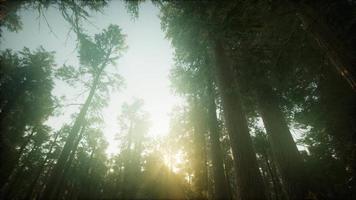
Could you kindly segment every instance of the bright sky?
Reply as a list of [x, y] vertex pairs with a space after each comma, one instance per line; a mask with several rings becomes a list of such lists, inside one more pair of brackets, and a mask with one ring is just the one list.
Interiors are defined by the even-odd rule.
[[[114, 140], [114, 136], [118, 131], [118, 124], [117, 117], [123, 102], [130, 102], [135, 98], [142, 98], [145, 103], [144, 109], [150, 113], [152, 124], [149, 135], [153, 137], [160, 137], [168, 133], [169, 119], [168, 114], [174, 106], [180, 102], [179, 98], [172, 95], [170, 91], [170, 83], [168, 78], [169, 70], [173, 63], [172, 58], [173, 50], [161, 29], [158, 14], [158, 9], [149, 3], [145, 3], [140, 6], [140, 16], [134, 22], [121, 1], [112, 1], [108, 7], [101, 13], [94, 14], [90, 20], [93, 24], [85, 26], [90, 34], [98, 33], [110, 24], [115, 24], [119, 25], [127, 36], [126, 41], [129, 48], [119, 61], [117, 69], [119, 73], [125, 80], [125, 88], [120, 91], [111, 94], [109, 106], [104, 110], [103, 115], [105, 123], [104, 133], [110, 144], [108, 153], [115, 153], [117, 145]], [[78, 61], [75, 49], [76, 44], [74, 34], [67, 38], [67, 34], [69, 27], [60, 14], [56, 9], [51, 8], [46, 13], [46, 18], [52, 29], [56, 34], [51, 33], [44, 19], [38, 20], [38, 12], [33, 10], [21, 11], [23, 26], [23, 30], [18, 33], [4, 31], [1, 43], [1, 50], [8, 48], [16, 50], [21, 50], [24, 46], [34, 50], [41, 45], [48, 51], [55, 51], [56, 62], [60, 67], [63, 63], [77, 65]], [[57, 96], [66, 95], [69, 100], [68, 103], [74, 103], [75, 100], [82, 101], [83, 97], [76, 98], [81, 88], [73, 89], [57, 81], [54, 93]], [[77, 108], [73, 106], [66, 108], [66, 112], [64, 115], [50, 119], [48, 123], [56, 129], [60, 128], [63, 123], [69, 121], [72, 113], [77, 112]]]

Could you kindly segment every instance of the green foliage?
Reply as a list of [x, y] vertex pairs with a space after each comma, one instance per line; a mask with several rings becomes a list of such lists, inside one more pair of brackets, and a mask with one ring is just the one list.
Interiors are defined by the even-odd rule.
[[128, 0], [124, 0], [125, 4], [125, 6], [127, 10], [131, 15], [132, 18], [135, 19], [139, 17], [139, 5], [144, 2], [146, 1], [144, 0], [134, 0], [136, 1]]
[[[1, 163], [0, 167], [1, 171], [1, 187], [10, 177], [9, 189], [5, 194], [12, 195], [13, 193], [11, 185], [16, 183], [15, 178], [21, 176], [21, 174], [29, 171], [22, 168], [36, 166], [41, 160], [41, 156], [38, 155], [40, 151], [40, 146], [48, 140], [48, 135], [51, 130], [48, 126], [42, 125], [45, 121], [52, 113], [54, 109], [54, 98], [52, 95], [52, 90], [54, 86], [53, 78], [54, 60], [54, 56], [53, 52], [48, 52], [41, 48], [31, 52], [28, 48], [24, 48], [23, 50], [17, 53], [7, 50], [0, 53], [0, 71], [1, 77], [0, 82], [0, 92], [1, 96], [0, 101], [1, 111], [0, 115], [1, 137], [0, 143]], [[27, 151], [27, 148], [31, 142], [33, 147]], [[31, 133], [26, 135], [29, 130]], [[11, 159], [3, 160], [7, 158], [13, 158]]]
[[80, 42], [79, 53], [80, 63], [85, 66], [89, 67], [89, 72], [93, 74], [101, 72], [103, 66], [101, 65], [106, 65], [107, 63], [114, 64], [117, 59], [121, 56], [123, 52], [126, 48], [124, 40], [125, 40], [125, 36], [121, 33], [121, 29], [116, 25], [110, 25], [108, 28], [103, 30], [103, 32], [94, 36], [94, 41], [91, 41], [87, 36], [81, 35]]
[[[111, 92], [122, 87], [124, 78], [111, 70], [127, 48], [124, 32], [118, 25], [110, 25], [98, 34], [88, 35], [82, 26], [92, 12], [98, 12], [109, 3], [105, 0], [86, 1], [58, 0], [23, 0], [14, 4], [13, 11], [5, 14], [0, 23], [0, 28], [18, 32], [22, 25], [18, 10], [25, 8], [37, 9], [41, 17], [49, 7], [58, 9], [77, 36], [79, 66], [65, 65], [56, 68], [54, 54], [41, 48], [34, 51], [26, 48], [18, 52], [7, 50], [0, 53], [0, 194], [3, 199], [41, 199], [45, 188], [49, 188], [51, 174], [58, 165], [60, 173], [54, 195], [63, 199], [143, 199], [196, 199], [200, 198], [215, 199], [218, 192], [212, 187], [218, 180], [214, 175], [213, 156], [221, 157], [222, 172], [227, 178], [226, 190], [233, 199], [239, 198], [242, 173], [237, 174], [238, 169], [231, 151], [242, 138], [233, 139], [228, 133], [227, 119], [220, 115], [229, 109], [222, 106], [222, 91], [231, 94], [241, 94], [243, 112], [241, 118], [246, 118], [263, 183], [267, 190], [268, 199], [287, 199], [288, 184], [283, 174], [281, 163], [293, 167], [290, 163], [277, 161], [276, 156], [285, 152], [273, 152], [274, 148], [286, 143], [273, 143], [273, 136], [278, 135], [282, 137], [289, 131], [304, 132], [296, 137], [303, 149], [300, 153], [306, 175], [297, 173], [305, 181], [310, 199], [352, 199], [355, 186], [356, 165], [355, 128], [355, 96], [342, 76], [338, 76], [327, 56], [309, 34], [319, 30], [319, 17], [307, 26], [299, 18], [303, 9], [309, 14], [321, 17], [349, 47], [354, 43], [354, 1], [270, 1], [266, 0], [256, 1], [151, 1], [160, 8], [161, 27], [174, 48], [174, 65], [170, 72], [171, 86], [174, 92], [184, 98], [184, 103], [172, 110], [169, 135], [159, 140], [147, 137], [151, 122], [142, 99], [137, 99], [123, 104], [118, 119], [117, 141], [119, 152], [114, 155], [107, 155], [108, 142], [103, 135], [104, 125], [102, 110], [107, 105]], [[89, 94], [86, 103], [81, 105], [81, 113], [73, 114], [74, 120], [57, 131], [46, 125], [46, 121], [53, 113], [56, 106], [66, 112], [70, 109], [61, 105], [64, 101], [51, 95], [56, 80], [60, 80]], [[215, 83], [217, 54], [214, 50], [216, 41], [222, 42], [226, 57], [226, 65], [231, 74], [233, 86], [224, 91]], [[266, 109], [281, 111], [279, 116], [269, 116], [277, 132], [264, 132], [261, 119], [262, 104], [268, 102]], [[139, 16], [139, 6], [145, 0], [131, 1], [125, 0], [125, 6], [134, 19]], [[213, 151], [211, 140], [214, 131], [211, 127], [217, 128], [217, 146], [222, 150], [221, 154]], [[217, 119], [211, 121], [210, 110], [218, 113]], [[230, 119], [235, 125], [240, 121], [236, 119]], [[242, 144], [236, 148], [240, 151], [244, 151]], [[284, 124], [286, 131], [277, 130]], [[62, 160], [63, 152], [68, 152]], [[216, 88], [220, 92], [215, 96]], [[236, 108], [232, 113], [240, 112]]]
[[[0, 27], [0, 34], [2, 31], [2, 27], [4, 27], [8, 30], [12, 32], [17, 32], [21, 30], [22, 28], [22, 22], [20, 21], [20, 17], [15, 13], [9, 13], [5, 18], [1, 20]], [[1, 33], [0, 35], [1, 37]]]
[[[21, 118], [25, 125], [32, 125], [41, 124], [52, 113], [54, 104], [51, 92], [54, 86], [53, 79], [53, 72], [54, 60], [53, 53], [47, 52], [42, 48], [39, 48], [36, 52], [32, 52], [26, 48], [17, 54], [9, 50], [4, 51], [0, 56], [1, 64], [1, 72], [2, 76], [1, 81], [1, 87], [0, 91], [1, 95], [1, 102], [2, 114], [7, 120], [20, 120]], [[11, 126], [9, 122], [7, 124]]]

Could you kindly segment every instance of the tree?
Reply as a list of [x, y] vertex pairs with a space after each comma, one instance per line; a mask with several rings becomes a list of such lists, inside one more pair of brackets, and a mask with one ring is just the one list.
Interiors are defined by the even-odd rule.
[[[199, 161], [202, 163], [194, 168], [201, 169], [208, 168], [209, 159], [206, 152], [208, 151], [209, 146], [204, 142], [206, 137], [202, 133], [203, 129], [209, 129], [209, 135], [208, 139], [210, 142], [210, 146], [212, 154], [211, 158], [213, 171], [214, 198], [219, 199], [228, 199], [229, 197], [228, 187], [226, 180], [224, 169], [224, 165], [222, 157], [222, 152], [219, 139], [219, 127], [216, 115], [215, 94], [215, 88], [212, 88], [213, 80], [210, 78], [213, 74], [208, 70], [212, 67], [206, 63], [196, 65], [186, 64], [183, 62], [176, 62], [174, 67], [171, 71], [171, 80], [175, 89], [175, 92], [185, 97], [188, 101], [188, 107], [191, 111], [191, 117], [187, 117], [195, 130], [202, 130], [193, 134], [196, 136], [194, 141], [196, 152], [194, 158], [197, 160], [203, 160], [204, 162]], [[207, 182], [208, 177], [204, 178], [204, 173], [199, 174], [195, 174], [195, 176]]]
[[[53, 53], [47, 52], [41, 47], [36, 51], [32, 52], [26, 48], [19, 53], [14, 53], [9, 50], [2, 52], [1, 57], [1, 86], [0, 90], [1, 94], [1, 111], [0, 115], [1, 133], [0, 137], [1, 169], [1, 186], [3, 186], [15, 165], [19, 156], [21, 156], [21, 147], [19, 152], [16, 151], [16, 147], [21, 145], [24, 139], [23, 136], [26, 130], [37, 127], [43, 123], [51, 113], [53, 109], [54, 99], [51, 93], [53, 86], [52, 74], [54, 62]], [[8, 158], [15, 158], [12, 160]]]
[[209, 129], [211, 146], [213, 167], [215, 195], [214, 197], [217, 199], [229, 199], [230, 197], [227, 182], [225, 175], [224, 169], [224, 165], [222, 157], [222, 153], [221, 146], [219, 138], [220, 138], [219, 133], [219, 126], [216, 114], [215, 94], [215, 90], [213, 90], [212, 86], [208, 87], [208, 95], [209, 95], [208, 99], [209, 103], [208, 107], [209, 121]]
[[[268, 199], [272, 200], [289, 199], [354, 199], [356, 184], [355, 94], [352, 89], [354, 81], [354, 60], [351, 55], [355, 52], [354, 20], [355, 2], [347, 0], [335, 1], [264, 0], [256, 1], [171, 1], [151, 0], [160, 10], [161, 27], [174, 48], [174, 64], [169, 75], [173, 91], [184, 100], [172, 110], [168, 136], [151, 138], [149, 114], [144, 110], [143, 100], [135, 99], [122, 105], [118, 118], [117, 143], [119, 152], [107, 155], [108, 142], [104, 136], [102, 110], [107, 104], [113, 90], [121, 86], [122, 78], [110, 69], [126, 48], [124, 35], [118, 26], [111, 25], [101, 33], [93, 36], [86, 33], [89, 17], [93, 11], [101, 11], [108, 1], [59, 0], [55, 1], [23, 0], [19, 2], [1, 1], [0, 29], [7, 28], [11, 31], [21, 30], [20, 9], [30, 8], [45, 18], [45, 10], [49, 8], [58, 10], [77, 38], [78, 66], [64, 65], [57, 68], [54, 63], [54, 54], [41, 48], [32, 52], [28, 48], [18, 52], [7, 50], [0, 53], [0, 193], [2, 199], [100, 199], [104, 198], [113, 199]], [[65, 97], [57, 98], [51, 94], [57, 82], [81, 89], [77, 101], [64, 106]], [[63, 113], [72, 112], [69, 106], [81, 106], [72, 115], [69, 124], [63, 124], [61, 130], [48, 126], [48, 117], [56, 115], [59, 107]], [[139, 5], [145, 0], [133, 1], [124, 0], [123, 4], [135, 20], [139, 15]]]
[[[65, 164], [69, 157], [71, 151], [76, 151], [73, 148], [75, 139], [77, 138], [79, 131], [83, 125], [86, 114], [90, 106], [96, 91], [106, 87], [105, 83], [110, 83], [111, 78], [106, 77], [105, 69], [110, 62], [112, 65], [125, 48], [124, 38], [119, 27], [111, 24], [103, 33], [95, 35], [95, 40], [91, 41], [88, 37], [80, 33], [78, 33], [80, 45], [79, 50], [80, 63], [83, 66], [80, 71], [72, 74], [68, 73], [68, 80], [76, 77], [79, 73], [91, 75], [90, 91], [73, 125], [61, 154], [49, 180], [42, 198], [47, 199], [52, 199], [57, 187], [59, 178], [62, 176]], [[63, 72], [73, 72], [72, 68], [64, 65]]]
[[246, 119], [242, 108], [240, 96], [235, 84], [230, 64], [222, 46], [218, 41], [215, 48], [217, 81], [219, 88], [219, 92], [222, 98], [223, 111], [224, 113], [227, 129], [231, 140], [232, 149], [234, 157], [235, 168], [237, 169], [237, 181], [239, 193], [241, 199], [257, 198], [265, 198], [262, 180], [258, 169], [256, 157], [252, 146], [252, 142], [250, 137]]
[[[17, 12], [22, 9], [32, 9], [38, 11], [39, 17], [43, 17], [46, 22], [48, 22], [44, 11], [51, 7], [58, 7], [62, 14], [65, 19], [69, 11], [81, 18], [86, 19], [89, 17], [89, 11], [100, 11], [108, 4], [107, 0], [90, 1], [80, 0], [75, 1], [69, 0], [50, 1], [32, 0], [23, 0], [13, 1], [5, 0], [0, 2], [0, 38], [4, 27], [11, 32], [19, 32], [22, 28], [22, 22], [20, 17]], [[51, 25], [47, 23], [50, 29], [51, 29]]]
[[[172, 42], [178, 50], [181, 48], [193, 52], [191, 55], [186, 55], [180, 50], [177, 52], [182, 53], [182, 59], [191, 59], [191, 61], [199, 61], [202, 55], [201, 51], [205, 52], [209, 46], [213, 50], [213, 54], [216, 59], [216, 65], [215, 74], [218, 84], [219, 93], [222, 98], [225, 119], [231, 142], [234, 158], [238, 186], [240, 198], [264, 198], [263, 184], [259, 173], [256, 159], [249, 134], [246, 120], [242, 110], [240, 98], [238, 92], [234, 87], [235, 83], [235, 78], [232, 74], [231, 65], [228, 60], [229, 60], [220, 44], [220, 35], [212, 35], [209, 39], [214, 39], [213, 41], [209, 40], [204, 43], [199, 43], [194, 48], [201, 48], [200, 52], [190, 50], [189, 46], [199, 41], [193, 37], [197, 35], [205, 39], [207, 34], [190, 26], [188, 30], [192, 30], [184, 35], [178, 30], [180, 19], [176, 16], [186, 17], [190, 17], [186, 24], [183, 23], [181, 26], [186, 27], [195, 22], [192, 18], [198, 21], [202, 21], [201, 18], [210, 9], [214, 8], [215, 4], [204, 4], [205, 8], [192, 3], [181, 4], [174, 2], [171, 6], [166, 8], [166, 21], [164, 24], [168, 36], [172, 38]], [[173, 13], [176, 12], [173, 19], [168, 15]], [[181, 45], [185, 42], [191, 43], [187, 46]], [[197, 14], [186, 16], [188, 12]], [[185, 41], [178, 44], [179, 39]], [[208, 29], [206, 32], [213, 31]], [[218, 31], [218, 27], [214, 27]], [[250, 181], [251, 177], [254, 181]], [[180, 27], [181, 30], [185, 29]]]

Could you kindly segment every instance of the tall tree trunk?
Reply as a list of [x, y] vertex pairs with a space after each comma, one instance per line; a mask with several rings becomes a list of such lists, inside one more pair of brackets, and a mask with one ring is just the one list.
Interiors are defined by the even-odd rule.
[[81, 109], [79, 115], [78, 115], [70, 132], [67, 139], [60, 156], [52, 172], [47, 185], [46, 186], [42, 199], [46, 200], [55, 198], [53, 196], [58, 185], [60, 179], [63, 175], [65, 165], [73, 148], [75, 140], [75, 138], [77, 138], [79, 130], [83, 125], [84, 119], [85, 121], [85, 116], [87, 112], [92, 100], [99, 82], [100, 76], [101, 73], [98, 73], [94, 79], [90, 92], [85, 102], [85, 103]]
[[273, 190], [274, 190], [274, 194], [275, 198], [274, 199], [278, 200], [281, 195], [279, 191], [280, 191], [280, 183], [277, 176], [276, 175], [273, 170], [271, 166], [269, 158], [267, 153], [265, 153], [262, 159], [265, 161], [268, 173], [269, 173], [271, 178]]
[[80, 131], [78, 138], [76, 138], [75, 143], [71, 152], [68, 160], [65, 164], [63, 174], [60, 178], [58, 182], [58, 187], [54, 189], [56, 190], [53, 192], [57, 195], [54, 196], [60, 196], [61, 192], [65, 191], [66, 188], [64, 187], [68, 184], [66, 184], [68, 174], [71, 169], [74, 158], [75, 158], [76, 150], [82, 138], [85, 131], [85, 126], [84, 124]]
[[323, 109], [327, 109], [329, 115], [320, 115], [317, 119], [324, 122], [326, 128], [325, 132], [333, 138], [333, 144], [335, 148], [337, 156], [343, 161], [350, 174], [350, 181], [348, 181], [348, 188], [355, 193], [352, 195], [356, 197], [356, 125], [355, 127], [356, 115], [356, 94], [349, 90], [349, 89], [342, 81], [340, 76], [336, 76], [331, 70], [324, 70], [319, 84], [318, 91], [320, 98], [318, 99], [321, 105], [325, 105]]
[[220, 95], [222, 99], [223, 111], [227, 129], [231, 141], [231, 145], [237, 176], [237, 182], [239, 198], [243, 200], [248, 199], [266, 199], [265, 191], [261, 175], [257, 164], [256, 155], [253, 148], [251, 137], [250, 137], [246, 119], [243, 111], [239, 92], [236, 87], [232, 69], [231, 68], [231, 64], [220, 41], [217, 41], [214, 48], [216, 63], [216, 76]]
[[208, 179], [207, 175], [206, 154], [205, 130], [205, 124], [203, 118], [203, 108], [199, 105], [198, 100], [195, 96], [192, 102], [192, 118], [194, 133], [195, 154], [194, 158], [195, 164], [194, 169], [195, 167], [195, 174], [194, 179], [195, 177], [194, 183], [200, 195], [200, 197], [207, 198], [207, 190], [208, 192], [207, 183]]
[[269, 157], [269, 162], [270, 160], [269, 164], [270, 166], [276, 181], [276, 186], [278, 193], [278, 198], [281, 199], [286, 199], [287, 195], [286, 192], [282, 186], [280, 175], [277, 170], [277, 168], [275, 164], [275, 160], [271, 154], [272, 153], [268, 153]]
[[348, 83], [356, 93], [356, 65], [355, 60], [352, 54], [352, 50], [347, 47], [335, 34], [329, 27], [322, 17], [314, 9], [309, 6], [305, 5], [302, 0], [288, 0], [289, 4], [296, 10], [298, 16], [301, 20], [306, 31], [310, 33], [320, 47], [326, 54], [332, 64], [338, 71]]
[[270, 142], [272, 150], [274, 156], [279, 170], [282, 177], [285, 188], [290, 199], [303, 199], [306, 197], [307, 189], [307, 178], [304, 174], [303, 162], [296, 145], [290, 132], [287, 124], [284, 118], [284, 116], [278, 105], [278, 101], [272, 88], [266, 83], [260, 85], [257, 93], [258, 105]]
[[214, 180], [214, 188], [215, 194], [214, 199], [230, 199], [227, 182], [224, 171], [224, 168], [222, 152], [220, 144], [219, 135], [219, 130], [217, 117], [216, 113], [215, 94], [215, 90], [212, 89], [212, 84], [208, 86], [208, 93], [209, 97], [208, 98], [209, 103], [208, 107], [209, 123], [208, 121], [209, 127], [210, 138], [212, 157], [212, 164]]

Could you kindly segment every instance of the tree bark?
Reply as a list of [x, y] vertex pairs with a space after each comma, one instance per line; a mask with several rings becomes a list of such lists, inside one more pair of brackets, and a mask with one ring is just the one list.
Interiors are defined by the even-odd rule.
[[208, 95], [209, 95], [208, 99], [209, 103], [208, 107], [209, 123], [208, 121], [209, 127], [210, 141], [211, 145], [212, 159], [212, 164], [214, 180], [214, 188], [215, 194], [214, 199], [231, 199], [229, 194], [227, 182], [224, 171], [224, 168], [222, 152], [220, 144], [219, 135], [219, 130], [217, 117], [216, 112], [215, 96], [214, 91], [211, 84], [208, 88]]
[[284, 118], [284, 116], [278, 105], [278, 101], [271, 87], [267, 83], [263, 85], [260, 85], [257, 94], [258, 105], [268, 136], [274, 156], [284, 184], [285, 188], [290, 199], [303, 199], [306, 197], [307, 189], [307, 183], [302, 160], [296, 145], [290, 132], [287, 124]]
[[232, 151], [234, 158], [234, 163], [236, 170], [239, 199], [245, 200], [250, 199], [266, 199], [265, 191], [261, 175], [257, 164], [256, 155], [254, 151], [246, 120], [245, 115], [242, 109], [242, 104], [239, 92], [236, 87], [232, 69], [231, 68], [231, 64], [220, 41], [216, 41], [214, 49], [216, 62], [216, 76], [220, 95], [222, 99], [223, 111], [227, 130], [230, 138]]

